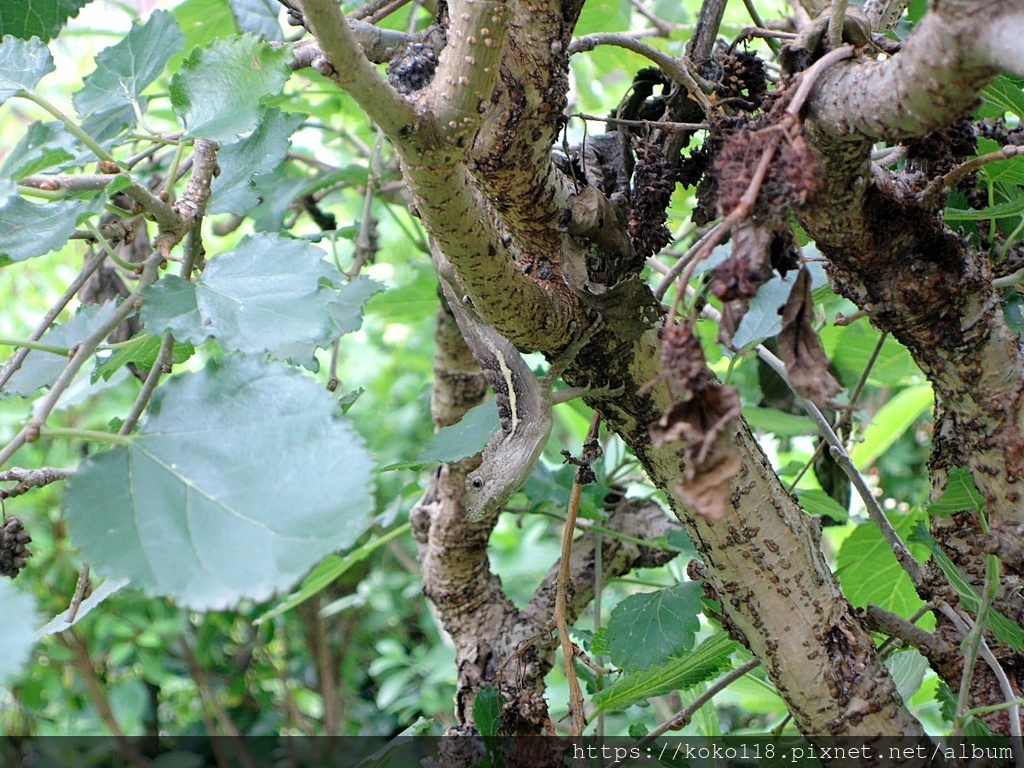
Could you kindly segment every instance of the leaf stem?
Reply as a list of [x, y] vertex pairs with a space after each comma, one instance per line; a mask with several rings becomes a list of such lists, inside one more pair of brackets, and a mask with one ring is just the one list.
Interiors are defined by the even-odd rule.
[[129, 444], [129, 439], [121, 435], [95, 430], [89, 430], [77, 428], [71, 428], [40, 426], [40, 436], [55, 438], [81, 439], [93, 442], [98, 442], [124, 446]]
[[72, 351], [68, 348], [42, 343], [38, 341], [23, 339], [17, 339], [5, 337], [0, 337], [0, 346], [8, 346], [22, 349], [46, 352], [64, 357], [68, 357]]
[[17, 95], [34, 103], [41, 107], [65, 125], [72, 134], [77, 138], [101, 160], [116, 163], [115, 159], [100, 146], [72, 120], [53, 104], [35, 92], [28, 90], [22, 90]]
[[136, 272], [137, 266], [126, 261], [118, 255], [108, 241], [103, 235], [100, 230], [92, 220], [88, 218], [85, 222], [86, 228], [91, 232], [96, 241], [111, 260], [120, 267], [133, 274]]

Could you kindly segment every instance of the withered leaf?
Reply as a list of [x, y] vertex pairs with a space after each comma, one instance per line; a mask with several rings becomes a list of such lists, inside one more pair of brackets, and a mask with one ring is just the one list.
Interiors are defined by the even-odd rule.
[[690, 321], [682, 320], [676, 323], [666, 324], [662, 332], [661, 361], [664, 374], [673, 393], [680, 399], [689, 399], [692, 392], [714, 382], [714, 378], [707, 369], [706, 360], [700, 338], [694, 334]]
[[842, 391], [842, 387], [828, 371], [829, 363], [817, 334], [812, 327], [813, 305], [810, 273], [804, 266], [799, 272], [783, 311], [782, 328], [778, 336], [779, 355], [785, 364], [787, 380], [797, 393], [813, 402], [821, 409], [828, 407], [828, 399]]
[[725, 515], [730, 495], [729, 482], [742, 468], [742, 461], [728, 434], [721, 434], [714, 443], [705, 463], [698, 467], [689, 467], [682, 481], [677, 487], [678, 496], [697, 513], [712, 520], [721, 519]]
[[731, 434], [733, 422], [742, 413], [738, 391], [733, 387], [714, 383], [696, 391], [690, 399], [672, 405], [651, 429], [652, 442], [659, 447], [669, 442], [678, 441], [683, 443], [682, 452], [692, 467], [705, 463], [717, 438], [724, 433]]
[[732, 228], [732, 251], [730, 257], [713, 269], [713, 277], [710, 287], [711, 292], [724, 302], [740, 299], [750, 299], [757, 295], [758, 289], [771, 277], [770, 248], [773, 238], [773, 232], [766, 227], [747, 220]]

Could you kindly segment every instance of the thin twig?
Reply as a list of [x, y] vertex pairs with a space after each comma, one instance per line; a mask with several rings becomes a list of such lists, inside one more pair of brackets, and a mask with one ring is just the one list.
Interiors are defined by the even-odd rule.
[[672, 26], [649, 11], [644, 6], [639, 0], [629, 0], [630, 4], [636, 12], [649, 21], [656, 27], [658, 35], [662, 37], [670, 37], [672, 30]]
[[[93, 273], [101, 266], [105, 258], [103, 254], [94, 254], [86, 263], [82, 270], [71, 283], [62, 295], [47, 312], [28, 338], [33, 341], [39, 340], [50, 327], [53, 322], [70, 302]], [[19, 370], [30, 350], [26, 348], [20, 348], [7, 362], [0, 374], [0, 389], [6, 386], [15, 372]]]
[[[589, 468], [588, 464], [579, 467], [572, 487], [563, 534], [562, 549], [556, 586], [555, 608], [553, 619], [559, 635], [569, 689], [569, 709], [571, 717], [571, 737], [582, 736], [586, 723], [583, 694], [575, 670], [575, 647], [569, 635], [566, 612], [567, 596], [570, 580], [571, 554], [583, 484], [583, 472]], [[594, 413], [584, 445], [596, 440], [600, 422], [600, 414]]]
[[69, 605], [68, 612], [66, 620], [69, 626], [74, 622], [83, 600], [85, 599], [90, 582], [90, 565], [86, 562], [82, 562], [77, 580], [75, 590]]
[[0, 473], [0, 482], [17, 482], [15, 487], [7, 489], [0, 489], [0, 500], [11, 498], [21, 495], [34, 488], [42, 487], [51, 483], [61, 481], [73, 475], [76, 470], [69, 468], [47, 467], [35, 469], [25, 469], [16, 467]]
[[630, 36], [614, 33], [595, 33], [577, 38], [570, 43], [569, 50], [570, 55], [592, 50], [601, 45], [611, 45], [625, 48], [641, 55], [656, 63], [669, 78], [686, 86], [691, 96], [702, 108], [706, 114], [713, 110], [707, 96], [697, 83], [687, 66], [686, 60], [674, 57]]
[[670, 131], [693, 131], [710, 129], [710, 125], [706, 123], [692, 123], [656, 120], [633, 120], [610, 117], [604, 117], [583, 113], [571, 113], [568, 117], [575, 117], [590, 121], [598, 121], [609, 125], [638, 128], [656, 129]]
[[843, 34], [848, 0], [832, 0], [831, 15], [829, 19], [827, 33], [829, 48], [836, 49], [842, 45]]
[[1024, 146], [1006, 145], [999, 150], [970, 160], [963, 163], [942, 176], [932, 181], [926, 189], [920, 193], [919, 200], [926, 201], [943, 189], [955, 187], [959, 182], [975, 170], [985, 164], [1008, 159], [1024, 153]]

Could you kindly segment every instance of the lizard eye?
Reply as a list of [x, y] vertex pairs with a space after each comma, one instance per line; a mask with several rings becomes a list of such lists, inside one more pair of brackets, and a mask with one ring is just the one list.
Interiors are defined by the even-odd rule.
[[481, 490], [484, 486], [484, 479], [479, 476], [471, 476], [469, 479], [469, 484], [470, 488], [477, 491]]

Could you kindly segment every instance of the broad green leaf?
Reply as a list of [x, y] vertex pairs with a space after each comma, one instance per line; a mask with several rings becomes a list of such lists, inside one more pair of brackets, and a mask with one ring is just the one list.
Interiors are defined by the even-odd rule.
[[628, 27], [631, 8], [627, 0], [589, 0], [584, 4], [575, 28], [575, 35], [582, 35], [597, 32], [604, 32], [617, 31]]
[[[900, 616], [910, 616], [923, 602], [918, 596], [908, 575], [900, 566], [893, 553], [876, 526], [870, 523], [864, 523], [856, 528], [843, 542], [837, 555], [837, 574], [844, 593], [849, 601], [856, 607], [865, 607], [871, 602]], [[898, 534], [906, 541], [908, 533], [920, 519], [918, 514], [892, 515], [891, 521]], [[911, 553], [920, 560], [926, 558], [926, 553], [920, 545], [911, 545]]]
[[491, 399], [479, 406], [470, 410], [458, 423], [442, 428], [425, 444], [418, 457], [418, 462], [454, 462], [479, 453], [486, 445], [490, 438], [500, 427], [495, 401]]
[[814, 433], [815, 427], [808, 417], [796, 415], [772, 408], [753, 406], [746, 406], [742, 410], [745, 419], [751, 427], [781, 437], [789, 437]]
[[11, 35], [26, 40], [34, 36], [46, 40], [54, 38], [70, 19], [76, 17], [81, 9], [92, 0], [1, 0], [0, 5], [0, 35]]
[[143, 90], [159, 76], [170, 58], [182, 48], [185, 38], [170, 11], [157, 10], [144, 24], [134, 24], [126, 36], [117, 43], [101, 51], [96, 57], [96, 69], [84, 79], [84, 87], [71, 97], [76, 109], [81, 116], [107, 111], [136, 102]]
[[[1024, 165], [1018, 157], [1001, 160], [987, 163], [978, 169], [979, 175], [983, 176], [984, 180], [993, 184], [1003, 182], [1018, 185], [1024, 185]], [[990, 139], [978, 139], [977, 155], [983, 155], [998, 151], [1001, 147], [998, 143]]]
[[[39, 350], [31, 350], [18, 371], [14, 373], [2, 391], [3, 396], [34, 397], [41, 388], [50, 386], [65, 368], [68, 362], [68, 357]], [[104, 304], [84, 307], [72, 318], [64, 324], [53, 327], [41, 337], [40, 342], [70, 350], [110, 319], [117, 309], [116, 303], [112, 301]]]
[[9, 153], [0, 169], [0, 179], [7, 178], [18, 180], [69, 161], [75, 157], [71, 142], [67, 140], [71, 135], [63, 130], [63, 125], [55, 121], [45, 122], [36, 121], [30, 125], [25, 135]]
[[[230, 7], [228, 0], [185, 0], [173, 6], [172, 10], [185, 36], [185, 51], [190, 52], [195, 48], [208, 48], [216, 39], [230, 37], [240, 31]], [[168, 68], [171, 72], [179, 71], [184, 58], [174, 57]]]
[[140, 315], [141, 322], [151, 334], [156, 335], [169, 331], [176, 339], [198, 346], [205, 342], [211, 333], [210, 329], [204, 327], [198, 308], [195, 284], [169, 273], [143, 291], [144, 300]]
[[846, 522], [849, 518], [849, 512], [824, 491], [819, 489], [798, 489], [797, 493], [800, 505], [808, 514], [826, 516], [839, 522]]
[[692, 648], [700, 623], [702, 588], [698, 582], [686, 582], [661, 590], [627, 597], [616, 606], [609, 619], [606, 638], [613, 662], [619, 667], [628, 671], [642, 670], [660, 664]]
[[231, 212], [242, 216], [261, 201], [256, 191], [254, 175], [271, 173], [284, 159], [290, 145], [290, 137], [302, 120], [302, 116], [294, 113], [284, 113], [275, 107], [265, 112], [257, 128], [251, 135], [224, 148], [218, 155], [220, 174], [212, 183], [212, 194], [207, 210], [211, 214]]
[[934, 403], [934, 396], [930, 384], [920, 384], [908, 387], [891, 398], [874, 416], [871, 423], [864, 431], [861, 442], [857, 443], [850, 452], [850, 457], [857, 468], [862, 471], [868, 467], [897, 441], [912, 425], [919, 418], [931, 410]]
[[975, 486], [972, 475], [967, 468], [955, 467], [949, 470], [946, 488], [938, 499], [928, 505], [928, 514], [935, 516], [946, 516], [959, 511], [972, 510], [978, 512], [984, 510], [986, 506], [984, 498]]
[[995, 79], [982, 93], [985, 104], [980, 112], [986, 116], [1001, 116], [1007, 112], [1013, 113], [1019, 118], [1024, 119], [1024, 88], [1022, 88], [1022, 79], [1011, 75], [1000, 74]]
[[0, 685], [5, 684], [20, 672], [29, 659], [32, 648], [36, 641], [35, 627], [38, 623], [35, 600], [32, 595], [16, 588], [4, 578], [0, 583], [0, 616], [4, 616], [0, 627], [0, 647], [4, 648], [0, 656]]
[[[853, 323], [845, 327], [830, 325], [821, 330], [821, 339], [827, 353], [840, 372], [843, 381], [855, 382], [862, 376], [881, 335], [865, 321]], [[925, 378], [907, 349], [889, 335], [884, 343], [870, 372], [868, 381], [873, 384], [886, 387], [900, 387]]]
[[896, 653], [886, 659], [885, 663], [891, 673], [900, 695], [907, 702], [920, 688], [929, 663], [918, 651], [912, 649], [907, 651]]
[[[748, 310], [733, 337], [733, 344], [738, 348], [758, 343], [779, 333], [782, 325], [779, 309], [785, 305], [797, 276], [797, 271], [790, 270], [785, 279], [776, 275], [761, 287], [757, 295], [748, 303]], [[812, 291], [816, 292], [829, 285], [821, 263], [811, 262], [807, 266], [811, 274]]]
[[712, 678], [730, 666], [729, 656], [739, 646], [723, 632], [705, 640], [692, 652], [637, 673], [624, 675], [611, 685], [594, 696], [595, 710], [591, 717], [605, 711], [613, 711], [625, 709], [635, 703], [676, 691], [685, 689]]
[[74, 618], [68, 621], [72, 611], [70, 607], [56, 616], [36, 632], [36, 639], [41, 639], [46, 636], [64, 631], [80, 621], [98, 605], [127, 585], [129, 581], [123, 578], [107, 579], [90, 593], [77, 608]]
[[230, 6], [239, 27], [242, 32], [255, 34], [269, 40], [280, 40], [282, 36], [282, 31], [277, 19], [281, 7], [277, 0], [229, 0]]
[[[150, 370], [155, 362], [162, 344], [162, 337], [143, 334], [121, 343], [109, 354], [100, 353], [97, 357], [97, 363], [91, 375], [91, 381], [96, 382], [101, 378], [108, 381], [115, 372], [129, 363], [133, 363], [143, 370]], [[178, 364], [185, 361], [195, 352], [192, 344], [176, 342], [172, 349], [172, 362]]]
[[[5, 35], [0, 42], [0, 104], [23, 90], [32, 90], [45, 75], [54, 70], [52, 57], [47, 47], [37, 38], [26, 40], [9, 35]], [[3, 25], [3, 14], [7, 11], [0, 11], [0, 25]], [[6, 8], [5, 2], [0, 8]]]
[[411, 531], [411, 525], [406, 523], [382, 535], [376, 536], [366, 543], [343, 556], [331, 555], [322, 560], [303, 581], [298, 590], [253, 623], [260, 624], [301, 604], [328, 587], [354, 566], [363, 561], [379, 548]]
[[0, 219], [3, 223], [0, 233], [0, 266], [44, 255], [65, 245], [81, 219], [88, 215], [102, 210], [104, 199], [99, 195], [90, 200], [69, 199], [39, 203], [31, 203], [18, 195], [15, 184], [9, 180], [0, 180]]
[[157, 334], [169, 330], [178, 338], [198, 345], [211, 335], [226, 349], [247, 352], [264, 352], [302, 362], [311, 358], [314, 349], [360, 327], [362, 306], [368, 296], [382, 288], [380, 284], [363, 277], [345, 285], [341, 274], [323, 259], [323, 250], [304, 242], [265, 233], [246, 236], [235, 250], [212, 259], [195, 285], [167, 276], [146, 291], [142, 319], [150, 333]]
[[202, 372], [179, 375], [158, 389], [140, 433], [128, 443], [88, 459], [68, 482], [64, 508], [71, 538], [96, 571], [108, 577], [125, 577], [148, 594], [167, 596], [195, 610], [225, 609], [246, 598], [261, 601], [290, 586], [327, 553], [351, 546], [366, 529], [373, 506], [371, 461], [361, 439], [339, 413], [335, 401], [315, 381], [283, 365], [233, 355], [211, 361]]
[[494, 687], [488, 686], [478, 692], [474, 700], [473, 709], [474, 724], [478, 732], [486, 739], [496, 736], [500, 725], [501, 709], [500, 695]]
[[206, 48], [196, 48], [186, 57], [181, 69], [172, 79], [170, 90], [172, 109], [184, 120], [187, 135], [228, 144], [257, 127], [262, 109], [260, 102], [264, 97], [279, 94], [290, 73], [289, 63], [290, 51], [284, 47], [276, 49], [249, 35], [215, 40]]

